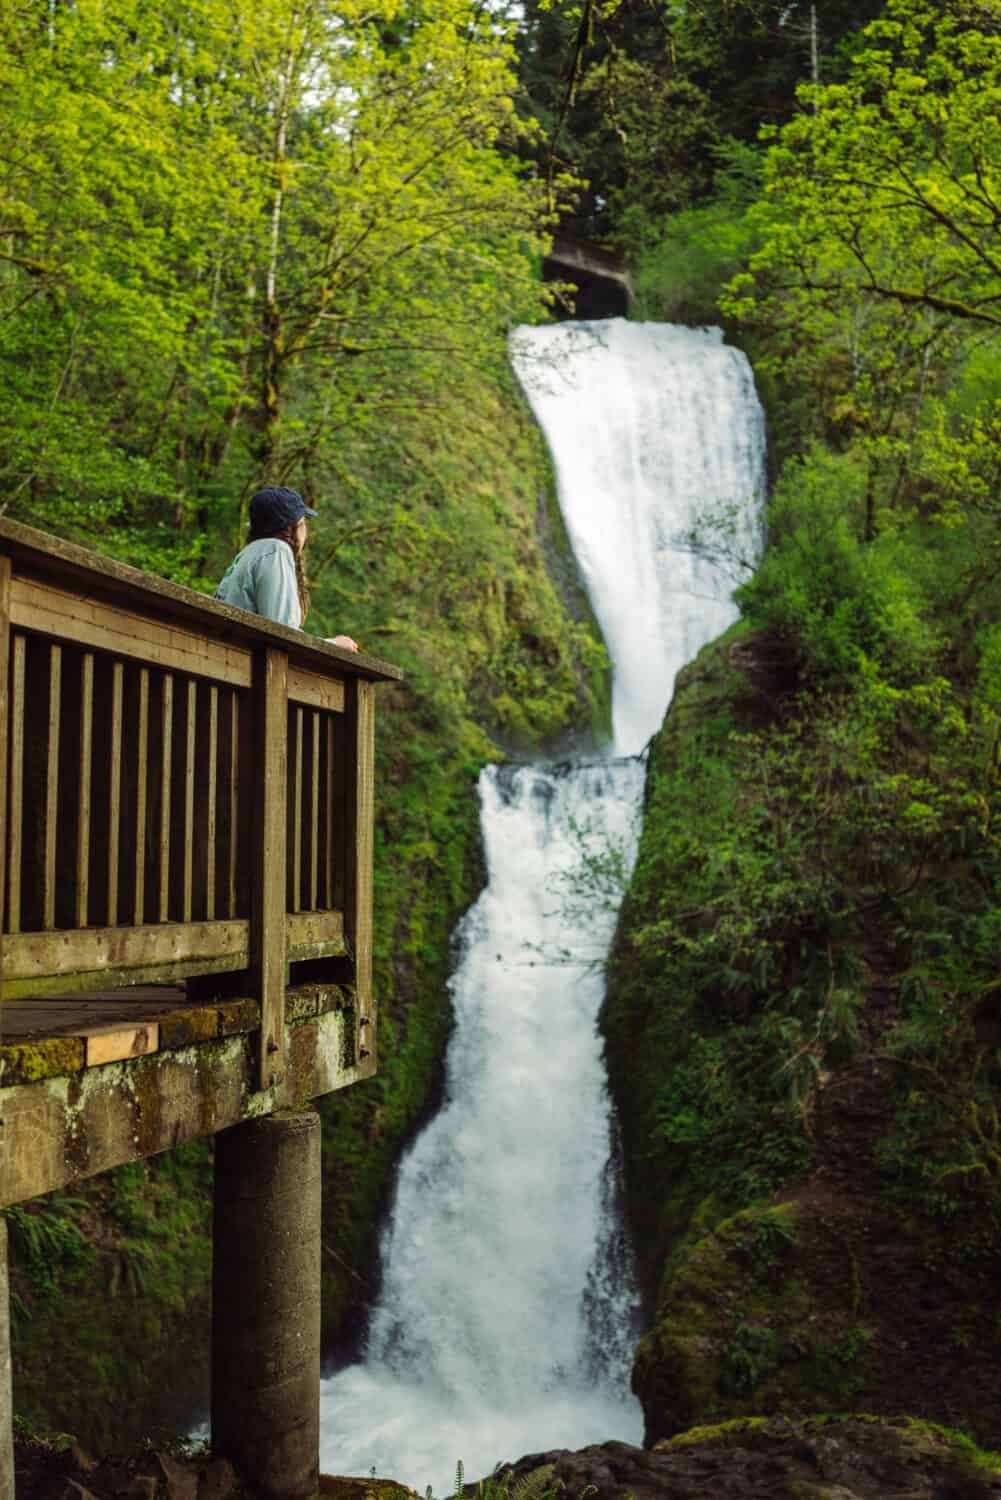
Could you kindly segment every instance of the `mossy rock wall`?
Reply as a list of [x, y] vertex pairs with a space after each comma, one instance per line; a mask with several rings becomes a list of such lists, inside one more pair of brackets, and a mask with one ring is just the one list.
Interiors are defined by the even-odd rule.
[[[894, 912], [852, 893], [829, 918], [854, 988], [840, 1029], [824, 1030], [840, 995], [813, 987], [817, 951], [828, 964], [827, 939], [810, 935], [821, 919], [796, 886], [785, 891], [762, 807], [782, 804], [793, 776], [809, 809], [813, 726], [788, 730], [797, 712], [797, 687], [773, 641], [740, 623], [683, 671], [665, 725], [651, 748], [645, 819], [638, 861], [617, 932], [603, 1022], [611, 1082], [623, 1133], [628, 1210], [641, 1267], [649, 1324], [633, 1370], [651, 1442], [698, 1424], [760, 1414], [857, 1409], [892, 1415], [902, 1411], [965, 1430], [991, 1448], [1001, 1441], [996, 1391], [1001, 1380], [1001, 1333], [994, 1290], [1001, 1272], [1001, 1182], [992, 1163], [998, 1113], [997, 1058], [962, 1010], [915, 1021], [894, 943]], [[720, 934], [722, 893], [730, 926]], [[738, 973], [732, 954], [749, 955]]]

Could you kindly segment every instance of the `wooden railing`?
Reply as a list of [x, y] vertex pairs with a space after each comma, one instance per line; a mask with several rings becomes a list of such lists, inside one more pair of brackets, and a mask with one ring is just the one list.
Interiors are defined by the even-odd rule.
[[373, 683], [400, 676], [394, 667], [326, 645], [24, 527], [0, 520], [0, 878], [3, 913], [0, 970], [5, 998], [232, 973], [262, 998], [262, 1084], [281, 1076], [283, 995], [287, 962], [341, 957], [350, 964], [361, 1006], [369, 1003], [371, 906]]

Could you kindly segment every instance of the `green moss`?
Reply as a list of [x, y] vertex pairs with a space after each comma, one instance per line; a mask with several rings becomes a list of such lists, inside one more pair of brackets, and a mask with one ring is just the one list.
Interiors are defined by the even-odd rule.
[[791, 1420], [772, 1416], [734, 1418], [723, 1422], [695, 1427], [657, 1443], [655, 1451], [664, 1455], [701, 1448], [719, 1449], [781, 1447], [800, 1434], [805, 1436], [831, 1428], [863, 1428], [878, 1433], [881, 1444], [890, 1448], [902, 1458], [919, 1458], [943, 1466], [957, 1466], [973, 1473], [994, 1477], [1001, 1471], [1001, 1455], [981, 1449], [964, 1433], [941, 1425], [906, 1416], [889, 1417], [849, 1410], [835, 1413], [810, 1413]]
[[[15, 1397], [19, 1417], [38, 1430], [66, 1429], [77, 1434], [87, 1447], [100, 1451], [183, 1429], [207, 1407], [208, 1388], [211, 1168], [210, 1145], [205, 1140], [79, 1185], [71, 1197], [55, 1193], [23, 1209], [33, 1217], [45, 1216], [60, 1226], [49, 1249], [42, 1248], [43, 1270], [32, 1264], [22, 1236], [12, 1235], [12, 1345]], [[69, 1240], [79, 1247], [68, 1259], [58, 1248]]]
[[84, 1044], [80, 1038], [49, 1038], [41, 1041], [8, 1044], [0, 1048], [0, 1086], [29, 1083], [82, 1070], [84, 1063]]

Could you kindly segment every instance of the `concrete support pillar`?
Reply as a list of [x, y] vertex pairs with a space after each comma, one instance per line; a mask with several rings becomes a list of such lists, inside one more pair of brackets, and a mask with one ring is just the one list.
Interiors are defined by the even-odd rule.
[[213, 1250], [212, 1437], [214, 1451], [230, 1459], [254, 1489], [272, 1500], [303, 1500], [318, 1487], [320, 1338], [320, 1122], [315, 1112], [276, 1114], [241, 1124], [216, 1135]]
[[12, 1408], [12, 1377], [9, 1336], [9, 1286], [7, 1252], [7, 1221], [0, 1215], [0, 1500], [14, 1500], [14, 1474]]

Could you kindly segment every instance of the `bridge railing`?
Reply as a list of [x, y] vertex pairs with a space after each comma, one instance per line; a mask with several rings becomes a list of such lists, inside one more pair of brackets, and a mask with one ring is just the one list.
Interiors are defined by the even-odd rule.
[[261, 1085], [281, 1078], [286, 963], [295, 960], [343, 958], [363, 1008], [370, 1007], [373, 683], [400, 675], [392, 666], [324, 644], [14, 523], [0, 521], [0, 900], [0, 976], [4, 999], [235, 973], [262, 999]]

